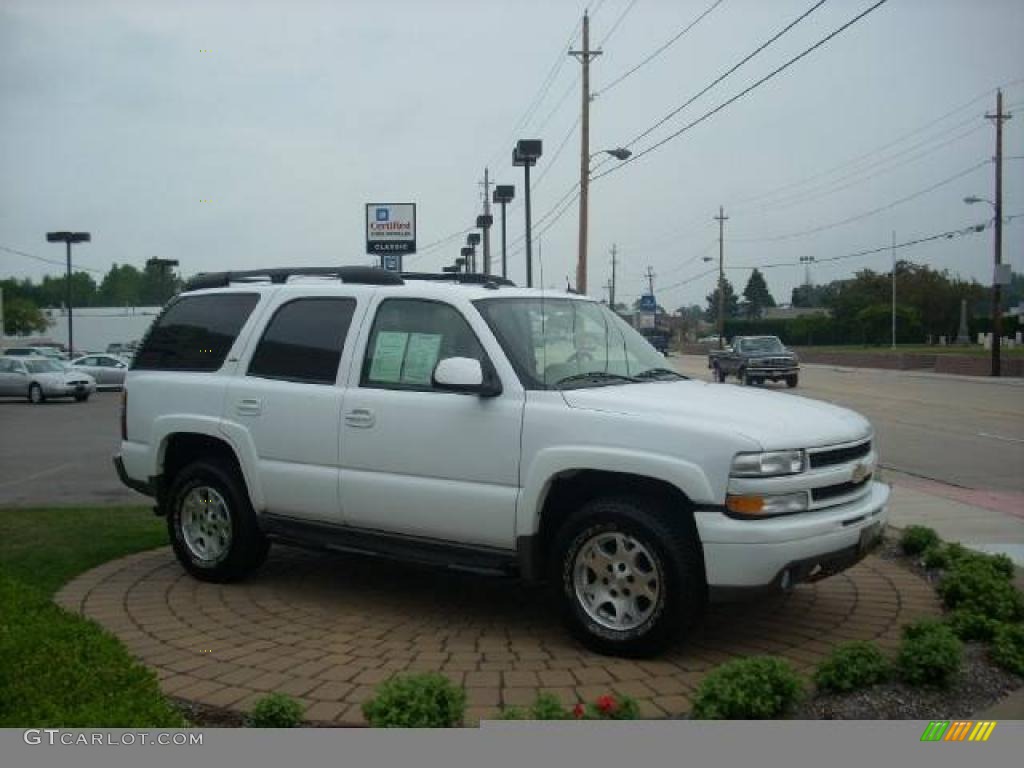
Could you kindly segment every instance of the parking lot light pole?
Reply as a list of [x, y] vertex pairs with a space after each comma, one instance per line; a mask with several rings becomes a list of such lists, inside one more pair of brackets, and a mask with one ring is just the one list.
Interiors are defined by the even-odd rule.
[[470, 267], [469, 271], [473, 272], [477, 272], [476, 247], [481, 241], [481, 235], [477, 232], [472, 232], [467, 235], [467, 245], [470, 249]]
[[513, 149], [513, 166], [524, 166], [525, 211], [526, 265], [526, 273], [527, 287], [532, 287], [532, 225], [531, 204], [530, 169], [542, 155], [542, 141], [538, 139], [521, 139]]
[[499, 185], [495, 187], [493, 195], [493, 202], [501, 205], [502, 240], [501, 238], [502, 250], [502, 277], [507, 279], [507, 246], [506, 205], [514, 199], [515, 189], [514, 185]]
[[68, 349], [69, 357], [74, 355], [73, 332], [72, 287], [71, 281], [72, 267], [71, 247], [72, 243], [91, 242], [91, 234], [87, 232], [76, 232], [60, 231], [47, 233], [46, 238], [48, 242], [64, 242], [66, 246], [66, 261], [67, 265], [66, 278], [66, 297], [68, 328]]

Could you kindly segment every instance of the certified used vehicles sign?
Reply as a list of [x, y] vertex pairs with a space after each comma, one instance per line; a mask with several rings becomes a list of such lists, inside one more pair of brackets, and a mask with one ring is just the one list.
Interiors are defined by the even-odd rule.
[[416, 252], [416, 205], [412, 203], [367, 203], [366, 208], [366, 231], [367, 253], [376, 255], [395, 254], [410, 254]]

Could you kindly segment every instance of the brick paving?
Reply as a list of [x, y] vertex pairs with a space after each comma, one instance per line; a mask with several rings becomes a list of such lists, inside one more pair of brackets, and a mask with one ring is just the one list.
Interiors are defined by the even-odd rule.
[[56, 597], [59, 605], [93, 619], [119, 637], [136, 657], [155, 670], [166, 695], [246, 712], [266, 691], [285, 691], [306, 706], [308, 719], [355, 725], [363, 722], [359, 706], [382, 680], [400, 672], [439, 671], [467, 690], [469, 724], [496, 715], [502, 706], [530, 704], [541, 691], [552, 692], [568, 705], [612, 691], [636, 697], [646, 718], [665, 718], [689, 712], [696, 687], [711, 668], [732, 658], [760, 654], [780, 655], [806, 673], [836, 644], [851, 639], [871, 639], [890, 650], [898, 644], [902, 625], [940, 612], [932, 588], [897, 564], [872, 556], [845, 573], [782, 595], [749, 603], [714, 606], [683, 643], [656, 659], [632, 661], [594, 655], [567, 636], [543, 591], [513, 582], [364, 559], [307, 552], [277, 545], [266, 565], [244, 584], [207, 585], [186, 575], [167, 547], [105, 563], [69, 583]]

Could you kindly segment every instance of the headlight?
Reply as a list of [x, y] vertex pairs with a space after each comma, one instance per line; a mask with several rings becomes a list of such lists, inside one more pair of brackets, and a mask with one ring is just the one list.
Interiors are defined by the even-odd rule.
[[734, 514], [754, 517], [779, 515], [807, 511], [809, 502], [807, 492], [792, 493], [773, 495], [749, 494], [731, 494], [726, 497], [726, 508]]
[[800, 473], [805, 469], [805, 453], [801, 450], [787, 450], [757, 453], [743, 453], [737, 454], [732, 463], [731, 475], [735, 477], [767, 477]]

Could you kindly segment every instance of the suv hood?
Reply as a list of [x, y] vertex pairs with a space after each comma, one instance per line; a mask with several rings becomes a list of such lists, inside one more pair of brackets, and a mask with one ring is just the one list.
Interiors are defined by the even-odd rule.
[[659, 423], [676, 422], [699, 423], [712, 430], [729, 430], [754, 440], [766, 450], [789, 448], [809, 448], [853, 441], [867, 437], [873, 429], [867, 419], [852, 410], [808, 398], [759, 389], [689, 380], [683, 381], [629, 384], [562, 390], [569, 407], [625, 414]]

